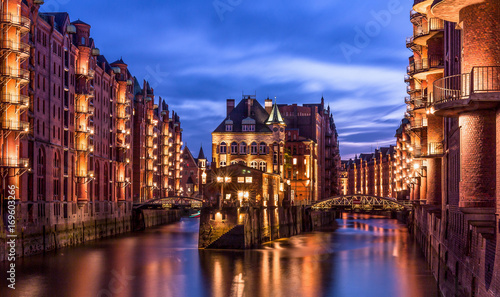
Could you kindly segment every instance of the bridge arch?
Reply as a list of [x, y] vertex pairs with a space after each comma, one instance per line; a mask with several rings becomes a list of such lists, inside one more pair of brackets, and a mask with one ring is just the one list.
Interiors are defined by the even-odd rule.
[[156, 207], [162, 206], [166, 204], [170, 204], [172, 206], [190, 206], [193, 202], [200, 205], [201, 206], [203, 202], [203, 199], [198, 197], [178, 196], [173, 196], [171, 197], [156, 198], [137, 204], [135, 204], [134, 207], [136, 209], [153, 206], [158, 206]]
[[364, 210], [368, 211], [373, 210], [389, 210], [402, 211], [411, 207], [411, 203], [399, 201], [393, 198], [359, 194], [353, 195], [344, 195], [332, 197], [318, 202], [310, 206], [314, 210], [346, 209], [349, 210]]

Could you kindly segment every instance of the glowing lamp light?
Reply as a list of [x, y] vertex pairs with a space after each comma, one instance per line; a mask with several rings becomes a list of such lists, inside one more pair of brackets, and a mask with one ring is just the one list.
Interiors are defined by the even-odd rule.
[[418, 163], [414, 163], [414, 166], [413, 166], [415, 170], [418, 170], [420, 168], [420, 164]]

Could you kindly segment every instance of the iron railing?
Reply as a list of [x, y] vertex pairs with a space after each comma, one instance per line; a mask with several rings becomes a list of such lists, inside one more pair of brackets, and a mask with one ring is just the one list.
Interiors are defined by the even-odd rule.
[[20, 121], [8, 120], [3, 120], [2, 123], [2, 129], [6, 130], [24, 132], [29, 132], [30, 126], [29, 122]]
[[3, 167], [23, 168], [29, 167], [29, 158], [0, 158], [0, 166]]
[[95, 76], [95, 71], [93, 69], [79, 68], [75, 70], [76, 75], [85, 76], [92, 78]]
[[29, 104], [29, 96], [24, 95], [20, 95], [7, 93], [4, 93], [0, 95], [1, 102], [3, 103], [17, 105], [21, 105], [28, 106]]
[[421, 59], [409, 64], [408, 72], [409, 74], [413, 74], [426, 71], [432, 68], [444, 67], [444, 60], [442, 56], [434, 56], [432, 55], [427, 58]]
[[427, 155], [439, 155], [443, 154], [444, 151], [443, 144], [442, 142], [430, 142], [432, 143], [428, 143], [428, 148]]
[[0, 21], [1, 23], [5, 23], [13, 25], [19, 27], [23, 29], [29, 30], [31, 25], [31, 20], [28, 18], [23, 16], [15, 15], [14, 15], [10, 13], [5, 13], [7, 14], [1, 14]]
[[17, 52], [22, 54], [29, 55], [31, 46], [27, 44], [22, 42], [16, 42], [9, 40], [4, 40], [0, 42], [0, 48], [4, 50], [8, 50]]
[[462, 74], [445, 77], [434, 82], [434, 103], [441, 103], [458, 100], [469, 99], [472, 94], [483, 93], [500, 92], [500, 66], [479, 66], [473, 68], [471, 72]]
[[4, 67], [0, 68], [0, 74], [3, 76], [15, 79], [26, 80], [24, 81], [29, 81], [30, 75], [30, 71], [29, 71], [25, 69], [16, 68], [8, 67]]

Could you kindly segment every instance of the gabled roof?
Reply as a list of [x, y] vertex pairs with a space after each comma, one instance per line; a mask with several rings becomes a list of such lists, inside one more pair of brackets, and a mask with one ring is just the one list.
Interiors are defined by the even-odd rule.
[[[242, 99], [238, 104], [213, 132], [225, 132], [225, 122], [229, 117], [233, 122], [233, 128], [232, 132], [242, 132], [242, 121], [249, 116], [255, 120], [255, 132], [259, 133], [270, 133], [271, 129], [267, 126], [266, 121], [270, 116], [258, 101], [254, 99]], [[247, 100], [253, 100], [253, 103], [250, 109], [250, 116], [248, 114]]]
[[185, 146], [183, 150], [183, 153], [188, 155], [188, 158], [191, 159], [192, 163], [194, 163], [196, 167], [197, 165], [198, 167], [197, 161], [192, 154], [187, 146]]
[[274, 104], [270, 115], [266, 122], [266, 124], [285, 124], [278, 107], [276, 103], [276, 101]]

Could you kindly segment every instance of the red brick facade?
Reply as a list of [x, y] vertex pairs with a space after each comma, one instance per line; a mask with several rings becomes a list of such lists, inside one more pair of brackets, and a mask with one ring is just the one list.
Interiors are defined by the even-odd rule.
[[[412, 19], [413, 25], [416, 14], [428, 19], [434, 18], [444, 20], [442, 46], [444, 72], [440, 78], [430, 69], [419, 74], [420, 78], [425, 78], [429, 97], [425, 113], [428, 120], [425, 133], [411, 135], [413, 144], [426, 139], [429, 150], [437, 147], [433, 143], [442, 139], [442, 148], [438, 155], [428, 153], [422, 157], [412, 154], [413, 162], [422, 158], [421, 174], [425, 176], [427, 193], [417, 198], [415, 190], [411, 195], [422, 204], [415, 208], [412, 225], [413, 233], [421, 245], [434, 275], [439, 281], [439, 285], [444, 296], [500, 296], [500, 218], [500, 175], [498, 169], [500, 165], [500, 127], [498, 103], [500, 99], [500, 46], [497, 41], [500, 34], [500, 0], [486, 0], [479, 4], [469, 0], [461, 1], [448, 0], [434, 1], [415, 1]], [[415, 51], [422, 51], [422, 47], [434, 48], [438, 45], [436, 37], [442, 33], [437, 33], [424, 40], [418, 36], [412, 37], [419, 46], [409, 45]], [[410, 111], [414, 111], [414, 106], [408, 101]], [[415, 113], [411, 112], [408, 116], [411, 121]]]
[[[38, 13], [41, 1], [1, 0], [1, 25], [4, 34], [1, 50], [1, 93], [0, 165], [4, 178], [1, 200], [1, 213], [5, 213], [5, 196], [8, 184], [18, 186], [15, 194], [18, 204], [19, 221], [17, 225], [28, 242], [31, 235], [44, 235], [54, 229], [75, 231], [87, 224], [103, 222], [112, 233], [119, 233], [130, 230], [130, 219], [134, 194], [132, 186], [136, 177], [131, 168], [143, 154], [134, 154], [133, 147], [144, 143], [144, 139], [138, 136], [148, 131], [148, 126], [131, 124], [143, 121], [145, 115], [142, 111], [142, 98], [134, 84], [135, 79], [122, 59], [110, 64], [100, 52], [91, 36], [91, 26], [79, 20], [71, 22], [67, 13]], [[160, 119], [162, 123], [150, 128], [158, 130], [158, 148], [172, 144], [172, 161], [157, 157], [154, 162], [161, 161], [169, 178], [162, 182], [157, 175], [147, 180], [158, 183], [158, 189], [179, 188], [180, 182], [175, 183], [174, 178], [180, 179], [180, 159], [181, 133], [179, 118], [162, 113], [151, 102], [147, 111]], [[40, 248], [40, 244], [34, 243], [25, 253], [35, 252]], [[106, 223], [112, 221], [117, 225], [110, 227]], [[5, 238], [1, 227], [0, 238]], [[54, 244], [53, 240], [48, 240], [48, 245]]]

